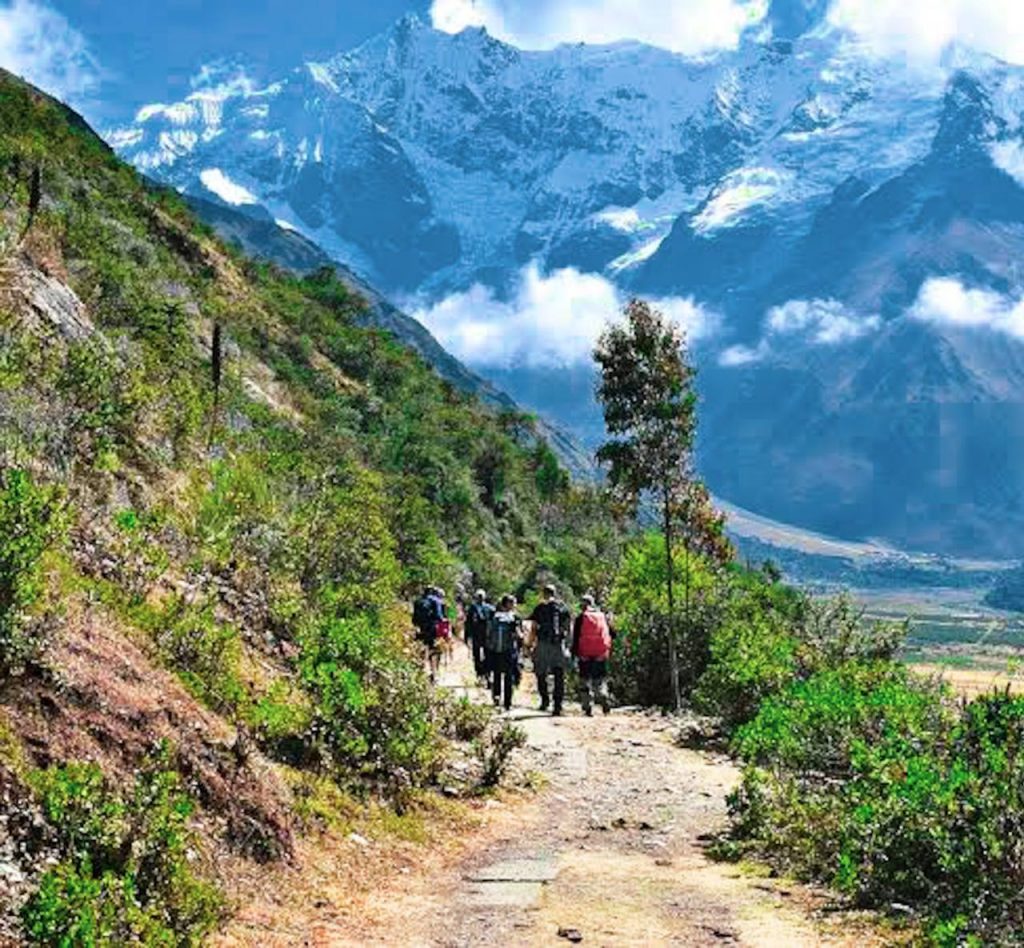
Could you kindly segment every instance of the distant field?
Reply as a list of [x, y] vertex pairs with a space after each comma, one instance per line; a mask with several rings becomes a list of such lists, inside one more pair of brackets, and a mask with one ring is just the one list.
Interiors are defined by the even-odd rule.
[[949, 650], [978, 649], [1012, 653], [1020, 650], [1024, 655], [1024, 617], [992, 609], [982, 605], [984, 590], [931, 588], [883, 591], [855, 590], [854, 595], [864, 606], [868, 617], [900, 621], [909, 620], [911, 629], [909, 645], [911, 652], [920, 653]]
[[886, 591], [856, 591], [855, 596], [864, 605], [868, 618], [910, 621], [910, 633], [905, 657], [907, 662], [921, 673], [939, 675], [964, 697], [972, 697], [998, 689], [1024, 694], [1024, 617], [991, 609], [982, 604], [984, 590], [935, 588]]
[[967, 698], [972, 698], [998, 690], [1003, 691], [1009, 690], [1015, 694], [1024, 694], [1024, 672], [1019, 672], [1014, 669], [987, 667], [982, 664], [977, 666], [967, 667], [945, 664], [921, 664], [915, 663], [911, 666], [921, 673], [940, 677], [957, 692]]

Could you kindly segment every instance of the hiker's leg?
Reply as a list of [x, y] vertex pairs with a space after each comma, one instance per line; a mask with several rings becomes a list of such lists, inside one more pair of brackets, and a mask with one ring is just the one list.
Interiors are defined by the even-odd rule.
[[512, 663], [513, 659], [509, 658], [509, 663], [505, 668], [502, 675], [504, 682], [504, 706], [505, 710], [510, 710], [512, 706], [514, 687], [515, 689], [515, 670]]
[[500, 666], [497, 664], [498, 656], [494, 656], [494, 661], [490, 669], [492, 698], [495, 706], [499, 705], [501, 701], [501, 692], [503, 676]]
[[562, 667], [557, 667], [553, 670], [554, 678], [554, 711], [556, 715], [560, 715], [563, 709], [565, 689], [565, 669]]
[[592, 713], [592, 694], [591, 690], [592, 686], [590, 663], [581, 661], [579, 670], [580, 692], [580, 701], [583, 711], [588, 714]]
[[538, 668], [536, 674], [538, 691], [541, 702], [540, 710], [544, 711], [548, 710], [550, 703], [550, 697], [548, 683], [548, 676], [547, 669], [542, 668]]

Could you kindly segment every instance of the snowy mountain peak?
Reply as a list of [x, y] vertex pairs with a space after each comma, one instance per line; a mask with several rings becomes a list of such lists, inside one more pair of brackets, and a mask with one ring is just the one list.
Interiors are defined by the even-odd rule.
[[[410, 17], [349, 53], [299, 67], [266, 89], [220, 75], [181, 102], [149, 107], [110, 141], [140, 168], [189, 193], [283, 221], [412, 306], [452, 350], [493, 374], [521, 403], [547, 411], [592, 436], [599, 426], [586, 367], [594, 331], [627, 293], [649, 295], [696, 331], [707, 407], [702, 464], [715, 490], [742, 506], [828, 533], [882, 536], [912, 547], [981, 552], [992, 543], [1024, 552], [1024, 446], [1007, 448], [1004, 430], [1024, 430], [1024, 209], [1024, 72], [962, 48], [948, 50], [946, 68], [921, 72], [873, 55], [829, 23], [825, 0], [774, 0], [763, 23], [735, 49], [697, 60], [636, 43], [521, 51], [477, 29], [450, 36]], [[538, 335], [556, 338], [557, 369], [536, 357]], [[962, 508], [964, 520], [955, 537], [935, 525]], [[511, 361], [522, 370], [500, 376]]]

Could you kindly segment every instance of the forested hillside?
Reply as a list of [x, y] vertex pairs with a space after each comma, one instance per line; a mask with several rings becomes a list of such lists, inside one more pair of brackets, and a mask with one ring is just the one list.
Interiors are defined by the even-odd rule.
[[482, 716], [434, 697], [408, 643], [405, 599], [424, 583], [476, 582], [500, 592], [549, 574], [577, 589], [607, 585], [602, 570], [619, 534], [595, 492], [573, 486], [528, 417], [497, 411], [456, 390], [385, 333], [361, 327], [364, 302], [326, 268], [304, 279], [248, 260], [216, 239], [173, 192], [157, 188], [120, 162], [75, 114], [5, 73], [0, 73], [0, 754], [0, 938], [49, 944], [188, 944], [200, 940], [224, 911], [215, 880], [233, 860], [276, 860], [288, 855], [305, 816], [319, 812], [323, 783], [375, 794], [399, 807], [445, 773], [452, 739], [481, 736]]

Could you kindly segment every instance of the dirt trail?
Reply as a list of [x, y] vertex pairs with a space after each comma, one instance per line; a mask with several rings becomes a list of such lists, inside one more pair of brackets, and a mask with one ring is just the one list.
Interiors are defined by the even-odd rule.
[[[247, 938], [230, 944], [337, 946], [364, 945], [506, 948], [571, 944], [566, 935], [579, 935], [586, 946], [758, 946], [762, 948], [797, 948], [801, 946], [872, 946], [886, 943], [861, 918], [818, 914], [825, 900], [821, 894], [708, 860], [702, 842], [726, 822], [725, 796], [739, 776], [732, 764], [675, 747], [669, 722], [643, 714], [614, 713], [610, 716], [549, 718], [520, 707], [512, 715], [530, 738], [522, 763], [539, 777], [542, 789], [525, 797], [491, 804], [469, 837], [453, 849], [435, 845], [397, 871], [378, 879], [339, 915], [344, 886], [320, 890], [320, 904], [336, 923], [307, 927], [304, 938]], [[532, 703], [532, 694], [523, 693], [518, 704]]]

